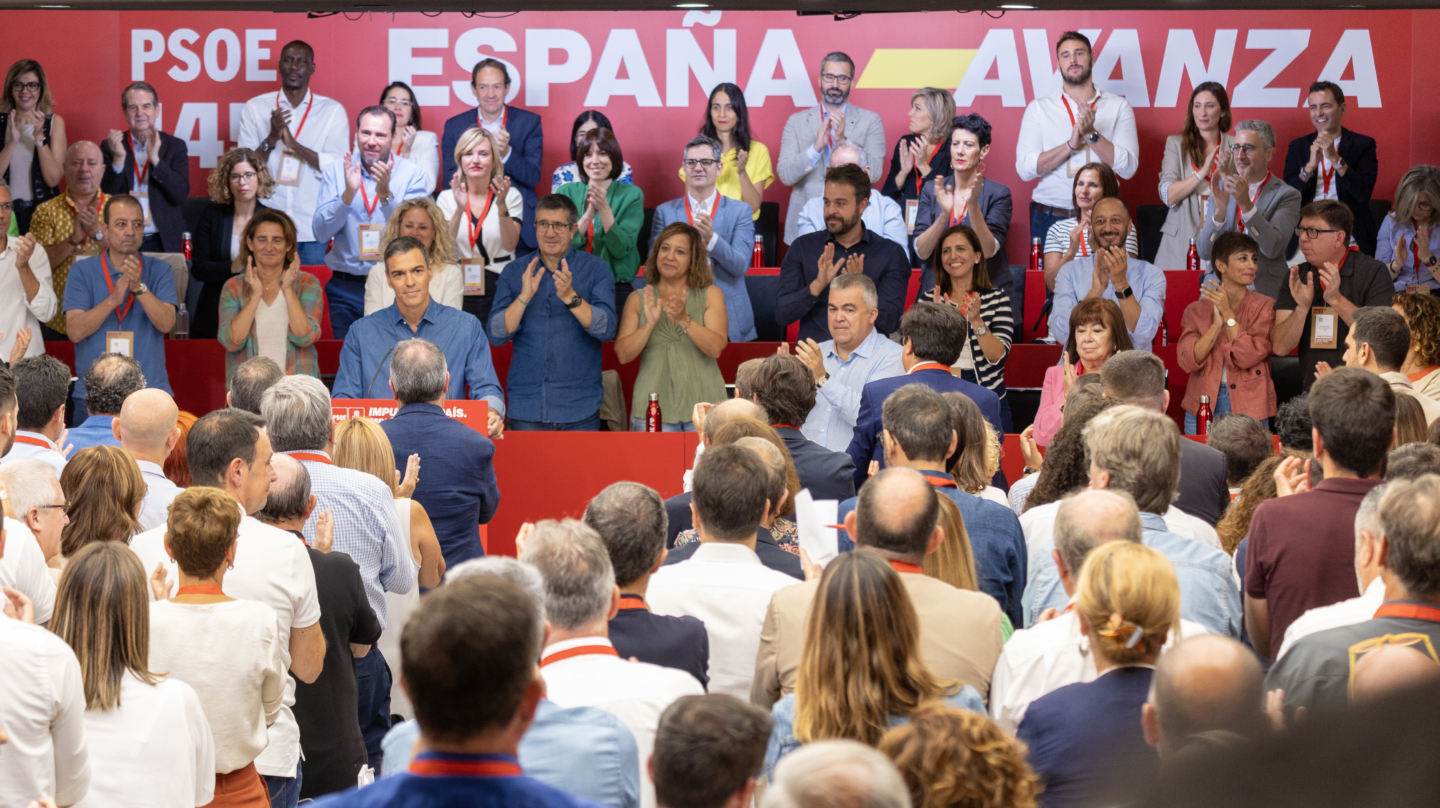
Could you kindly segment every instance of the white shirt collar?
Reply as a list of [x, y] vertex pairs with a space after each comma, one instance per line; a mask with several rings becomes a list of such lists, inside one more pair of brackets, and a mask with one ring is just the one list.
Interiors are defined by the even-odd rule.
[[709, 215], [715, 203], [718, 192], [718, 187], [712, 189], [712, 193], [703, 200], [698, 199], [687, 190], [687, 194], [692, 208], [692, 212], [698, 212], [702, 211]]
[[161, 477], [165, 477], [164, 471], [162, 466], [151, 461], [139, 460], [137, 457], [136, 462], [142, 474], [149, 474]]
[[701, 543], [689, 560], [719, 563], [746, 564], [761, 565], [758, 555], [748, 547], [738, 542], [708, 541]]

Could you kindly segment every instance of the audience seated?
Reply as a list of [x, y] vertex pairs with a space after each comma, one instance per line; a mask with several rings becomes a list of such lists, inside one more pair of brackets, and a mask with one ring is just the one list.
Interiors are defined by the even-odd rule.
[[1407, 375], [1400, 370], [1409, 349], [1410, 330], [1402, 315], [1393, 308], [1377, 306], [1355, 309], [1352, 327], [1346, 338], [1345, 366], [1365, 369], [1382, 377], [1397, 395], [1407, 395], [1419, 403], [1427, 426], [1440, 420], [1440, 403], [1428, 396], [1415, 390]]
[[169, 505], [182, 490], [165, 476], [162, 466], [182, 437], [177, 425], [179, 411], [170, 395], [159, 389], [145, 389], [128, 396], [122, 406], [120, 416], [111, 423], [122, 448], [135, 459], [146, 488], [138, 521], [142, 531], [162, 526], [166, 521]]
[[59, 564], [63, 530], [68, 521], [65, 494], [53, 469], [41, 461], [30, 459], [15, 459], [0, 463], [0, 487], [7, 491], [14, 518], [5, 521], [10, 538], [9, 553], [0, 558], [0, 586], [11, 588], [28, 598], [32, 603], [37, 624], [43, 625], [49, 622], [53, 611], [56, 588], [56, 581], [47, 565], [51, 563]]
[[617, 482], [606, 488], [589, 501], [582, 520], [599, 535], [607, 550], [620, 592], [618, 611], [609, 621], [608, 637], [621, 657], [689, 672], [703, 685], [708, 685], [709, 642], [703, 622], [692, 616], [671, 617], [652, 613], [644, 598], [650, 578], [665, 561], [669, 551], [665, 547], [667, 517], [664, 503], [653, 489], [635, 482]]
[[1272, 436], [1266, 424], [1252, 416], [1240, 414], [1233, 414], [1216, 420], [1211, 427], [1205, 444], [1223, 453], [1226, 463], [1226, 483], [1229, 488], [1230, 500], [1233, 503], [1245, 482], [1262, 462], [1275, 455]]
[[15, 379], [15, 392], [18, 404], [14, 442], [3, 458], [5, 462], [27, 458], [43, 461], [52, 467], [57, 475], [63, 472], [68, 452], [61, 444], [65, 436], [65, 408], [69, 397], [70, 371], [63, 363], [51, 356], [39, 355], [20, 360], [10, 367]]
[[[618, 613], [619, 591], [608, 555], [598, 535], [581, 521], [541, 521], [526, 537], [520, 560], [537, 568], [545, 582], [547, 638], [539, 660], [546, 696], [561, 707], [591, 706], [601, 708], [618, 716], [635, 737], [641, 759], [649, 760], [653, 749], [655, 729], [664, 710], [677, 698], [705, 693], [701, 682], [686, 672], [649, 663], [624, 661], [608, 639], [608, 621]], [[647, 808], [656, 805], [652, 783], [641, 780], [641, 805]]]
[[913, 808], [950, 808], [954, 806], [992, 806], [996, 808], [1035, 808], [1040, 790], [1039, 780], [1026, 761], [1026, 751], [1023, 745], [982, 715], [934, 702], [923, 705], [911, 713], [909, 721], [888, 730], [877, 747], [892, 759], [907, 783]]
[[238, 365], [230, 379], [226, 396], [227, 406], [259, 415], [264, 392], [286, 375], [275, 361], [263, 356], [258, 356]]
[[772, 726], [771, 719], [760, 709], [727, 695], [715, 694], [704, 696], [688, 696], [675, 701], [662, 715], [655, 736], [655, 752], [645, 766], [654, 783], [659, 808], [726, 808], [750, 805]]
[[[215, 339], [219, 328], [219, 304], [223, 287], [237, 274], [246, 270], [239, 258], [249, 220], [255, 213], [268, 207], [260, 200], [270, 200], [276, 191], [276, 183], [266, 164], [264, 155], [246, 148], [237, 148], [223, 154], [208, 177], [208, 194], [211, 201], [201, 212], [193, 241], [190, 274], [192, 282], [202, 284], [194, 310], [191, 314], [190, 339]], [[307, 256], [301, 255], [302, 264]]]
[[[857, 506], [843, 516], [847, 533], [854, 538], [856, 546], [890, 561], [904, 586], [917, 619], [916, 659], [939, 679], [970, 684], [983, 698], [990, 690], [990, 674], [1001, 651], [1003, 613], [992, 597], [975, 591], [964, 591], [924, 574], [919, 565], [944, 542], [944, 530], [936, 523], [939, 515], [936, 492], [923, 475], [907, 468], [882, 470], [862, 491]], [[821, 585], [817, 580], [778, 590], [768, 604], [749, 699], [762, 707], [772, 707], [781, 697], [796, 692], [802, 660], [807, 652], [807, 615]]]
[[[595, 110], [585, 110], [578, 115], [572, 124], [571, 146], [578, 144], [583, 135], [597, 128], [605, 128], [614, 132], [614, 128], [605, 113]], [[572, 161], [557, 167], [552, 174], [551, 190], [567, 183], [580, 181], [581, 170], [576, 162]], [[632, 168], [628, 163], [624, 163], [618, 181], [624, 183], [633, 183]]]
[[84, 374], [84, 407], [80, 406], [79, 382], [71, 399], [76, 402], [74, 421], [77, 425], [68, 433], [67, 443], [74, 446], [76, 452], [92, 446], [120, 446], [119, 439], [115, 436], [112, 421], [120, 415], [123, 402], [129, 395], [148, 386], [140, 364], [134, 359], [123, 354], [105, 352], [90, 362]]
[[788, 756], [767, 777], [769, 785], [758, 808], [908, 808], [911, 804], [905, 781], [890, 760], [872, 747], [851, 740], [827, 740], [810, 744]]
[[1408, 170], [1398, 183], [1395, 193], [1394, 208], [1380, 223], [1374, 257], [1387, 265], [1397, 293], [1431, 295], [1440, 285], [1434, 275], [1436, 254], [1440, 251], [1440, 230], [1435, 214], [1440, 208], [1440, 168], [1421, 164]]
[[[445, 213], [425, 196], [403, 201], [390, 216], [381, 237], [382, 249], [400, 236], [409, 236], [421, 241], [429, 258], [433, 273], [430, 291], [431, 299], [438, 304], [461, 310], [465, 286], [456, 240], [448, 227]], [[364, 312], [367, 316], [393, 304], [395, 300], [395, 292], [390, 285], [384, 262], [377, 262], [370, 270], [366, 278]]]
[[[1117, 353], [1134, 350], [1122, 313], [1116, 302], [1101, 298], [1089, 298], [1074, 306], [1069, 321], [1069, 332], [1060, 364], [1046, 369], [1039, 405], [1033, 422], [1033, 440], [1040, 447], [1048, 446], [1061, 428], [1069, 398], [1087, 376], [1098, 376], [1106, 362]], [[1050, 334], [1058, 336], [1052, 327]]]
[[1270, 728], [1263, 710], [1263, 670], [1252, 651], [1233, 639], [1211, 635], [1188, 638], [1167, 649], [1156, 664], [1149, 699], [1142, 709], [1142, 724], [1146, 742], [1156, 748], [1162, 763], [1172, 762], [1190, 746], [1262, 739], [1269, 734]]
[[768, 356], [751, 375], [748, 381], [753, 400], [764, 409], [770, 423], [783, 440], [792, 457], [801, 485], [817, 500], [833, 499], [843, 500], [854, 496], [858, 481], [864, 481], [864, 473], [852, 459], [855, 455], [830, 450], [808, 439], [800, 429], [817, 402], [813, 371], [793, 355]]

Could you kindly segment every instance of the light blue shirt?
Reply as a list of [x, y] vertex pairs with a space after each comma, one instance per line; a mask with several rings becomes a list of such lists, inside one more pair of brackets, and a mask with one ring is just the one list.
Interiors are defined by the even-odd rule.
[[[165, 336], [153, 323], [139, 300], [128, 294], [119, 309], [107, 310], [105, 320], [88, 336], [75, 343], [75, 367], [78, 374], [71, 396], [82, 401], [86, 396], [84, 378], [88, 370], [100, 355], [109, 351], [108, 331], [129, 331], [133, 336], [132, 357], [138, 362], [148, 387], [172, 392], [168, 379], [165, 349]], [[102, 303], [111, 293], [112, 286], [106, 282], [105, 266], [109, 267], [110, 283], [118, 285], [122, 274], [118, 267], [108, 262], [108, 253], [77, 260], [71, 267], [63, 296], [62, 311], [88, 311]], [[149, 255], [140, 254], [139, 259], [142, 265], [141, 281], [156, 300], [175, 308], [177, 300], [173, 269], [168, 263]], [[122, 311], [125, 315], [123, 323], [118, 316]], [[83, 447], [75, 441], [77, 451]]]
[[[909, 252], [907, 231], [902, 210], [897, 202], [872, 188], [868, 206], [860, 218], [867, 229], [880, 233]], [[816, 197], [806, 202], [799, 213], [797, 221], [797, 236], [825, 230], [823, 197]]]
[[[383, 228], [396, 208], [405, 200], [429, 196], [429, 183], [423, 169], [411, 160], [396, 156], [393, 163], [389, 185], [391, 194], [387, 204], [376, 201], [376, 182], [366, 169], [361, 168], [363, 193], [357, 192], [348, 207], [343, 204], [342, 197], [347, 189], [344, 160], [335, 160], [326, 165], [322, 173], [317, 207], [312, 221], [315, 240], [323, 244], [333, 238], [333, 247], [326, 257], [326, 264], [335, 272], [366, 277], [375, 261], [361, 261], [359, 227], [365, 224], [375, 224]], [[365, 202], [367, 198], [374, 207], [367, 213]], [[355, 153], [352, 159], [359, 161], [359, 154]]]
[[184, 491], [165, 476], [162, 466], [149, 461], [136, 460], [147, 488], [142, 502], [140, 515], [138, 520], [142, 531], [147, 531], [167, 523], [169, 507], [175, 498]]
[[871, 333], [850, 354], [850, 358], [842, 363], [835, 348], [835, 339], [820, 343], [825, 369], [829, 376], [828, 381], [817, 391], [816, 403], [800, 430], [806, 438], [832, 451], [845, 452], [852, 440], [860, 406], [862, 389], [871, 381], [903, 375], [902, 347], [872, 328]]
[[66, 436], [66, 443], [74, 447], [71, 457], [83, 449], [95, 446], [112, 446], [120, 448], [120, 441], [114, 437], [112, 426], [114, 416], [92, 414], [78, 426], [70, 430]]
[[[575, 796], [592, 800], [614, 808], [639, 808], [640, 781], [638, 749], [632, 734], [618, 718], [602, 709], [591, 707], [562, 708], [543, 698], [538, 704], [533, 722], [520, 741], [518, 758], [525, 775]], [[420, 731], [417, 721], [409, 720], [396, 725], [385, 736], [382, 742], [383, 761], [380, 778], [388, 778], [405, 772]]]
[[[1164, 554], [1175, 571], [1181, 590], [1181, 617], [1200, 625], [1210, 632], [1239, 638], [1243, 617], [1240, 593], [1232, 572], [1232, 560], [1225, 553], [1169, 531], [1163, 517], [1152, 513], [1140, 513], [1143, 529], [1142, 543]], [[1035, 616], [1051, 607], [1063, 610], [1069, 602], [1069, 596], [1064, 592], [1051, 551], [1055, 548], [1052, 540], [1034, 548], [1030, 555], [1032, 573], [1024, 597], [1026, 626], [1033, 625]]]
[[[1128, 257], [1127, 280], [1141, 306], [1141, 313], [1135, 328], [1128, 332], [1135, 350], [1150, 351], [1163, 314], [1166, 289], [1166, 279], [1163, 271], [1149, 263], [1133, 257]], [[1069, 337], [1069, 314], [1089, 292], [1093, 284], [1094, 260], [1093, 256], [1073, 259], [1061, 269], [1056, 279], [1053, 310], [1049, 322], [1049, 332], [1062, 346]], [[1105, 288], [1101, 297], [1118, 302], [1113, 284]]]

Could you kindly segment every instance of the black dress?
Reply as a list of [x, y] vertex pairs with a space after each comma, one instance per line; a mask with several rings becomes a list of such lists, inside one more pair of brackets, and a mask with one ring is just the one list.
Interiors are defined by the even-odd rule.
[[[232, 278], [231, 263], [235, 257], [230, 250], [234, 216], [234, 204], [222, 205], [212, 203], [202, 211], [193, 241], [191, 275], [193, 280], [202, 284], [196, 308], [191, 317], [190, 334], [191, 339], [216, 339], [218, 331], [218, 308], [224, 285]], [[264, 209], [264, 205], [257, 200], [256, 211]]]
[[[927, 182], [932, 184], [936, 177], [948, 177], [951, 171], [951, 158], [948, 140], [939, 146], [930, 161], [931, 174], [917, 186], [916, 180], [919, 174], [913, 168], [907, 175], [903, 184], [897, 183], [900, 166], [900, 151], [902, 147], [907, 149], [920, 136], [908, 134], [898, 140], [893, 148], [889, 171], [881, 190], [883, 194], [892, 198], [899, 204], [908, 228], [912, 222], [910, 218], [910, 206], [912, 202], [917, 206], [924, 186]], [[912, 266], [920, 266], [914, 250], [914, 235], [911, 233], [909, 254]]]

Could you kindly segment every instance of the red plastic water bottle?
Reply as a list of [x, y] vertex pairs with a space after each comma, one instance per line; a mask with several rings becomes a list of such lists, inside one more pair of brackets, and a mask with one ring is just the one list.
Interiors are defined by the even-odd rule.
[[1203, 436], [1207, 436], [1212, 422], [1212, 411], [1209, 397], [1205, 395], [1201, 395], [1197, 419], [1197, 434]]
[[1031, 248], [1029, 271], [1039, 271], [1042, 266], [1042, 259], [1043, 251], [1041, 238], [1037, 237], [1032, 238], [1032, 250]]
[[1187, 254], [1187, 270], [1192, 271], [1201, 271], [1201, 266], [1195, 239], [1191, 238]]
[[183, 253], [188, 266], [192, 262], [192, 240], [190, 232], [185, 232], [182, 234], [183, 238]]
[[762, 268], [764, 265], [764, 255], [763, 236], [757, 234], [754, 239], [754, 245], [752, 253], [752, 268]]
[[661, 413], [657, 393], [651, 393], [646, 412], [645, 425], [645, 431], [657, 433], [662, 431], [661, 420]]

